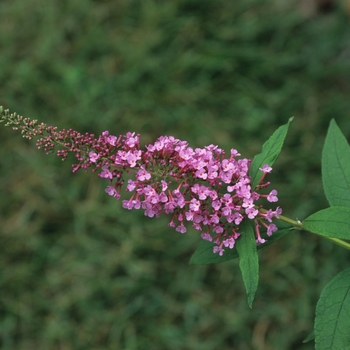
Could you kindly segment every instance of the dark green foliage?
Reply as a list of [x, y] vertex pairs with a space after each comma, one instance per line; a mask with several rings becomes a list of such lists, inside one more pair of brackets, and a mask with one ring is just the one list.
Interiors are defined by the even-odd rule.
[[242, 231], [242, 237], [237, 242], [236, 248], [239, 256], [239, 264], [247, 294], [248, 302], [249, 307], [252, 308], [253, 303], [255, 294], [258, 286], [259, 274], [259, 265], [256, 242], [254, 230], [254, 224], [246, 218], [241, 225]]
[[[328, 205], [321, 188], [321, 151], [329, 121], [334, 117], [344, 135], [349, 139], [350, 87], [350, 23], [345, 10], [339, 7], [328, 13], [305, 16], [296, 3], [276, 1], [211, 1], [175, 0], [171, 1], [3, 0], [0, 4], [0, 104], [23, 115], [65, 128], [98, 133], [108, 129], [113, 134], [135, 131], [142, 134], [142, 143], [148, 143], [164, 133], [188, 140], [194, 147], [214, 143], [226, 149], [237, 148], [244, 157], [253, 157], [272, 133], [290, 117], [295, 116], [284, 148], [269, 179], [276, 186], [285, 215], [301, 220]], [[121, 209], [121, 204], [104, 194], [105, 183], [94, 174], [71, 174], [70, 164], [36, 150], [35, 144], [0, 126], [0, 239], [0, 349], [121, 349], [184, 350], [313, 349], [313, 343], [301, 344], [311, 329], [317, 299], [323, 287], [350, 262], [348, 252], [319, 237], [294, 231], [259, 253], [260, 277], [253, 310], [248, 307], [237, 259], [214, 266], [187, 265], [200, 239], [197, 232], [190, 230], [184, 237], [167, 227], [168, 219], [148, 220], [142, 214]]]
[[262, 151], [254, 157], [250, 166], [249, 174], [251, 178], [251, 182], [253, 187], [258, 185], [262, 175], [262, 171], [260, 169], [266, 164], [273, 167], [276, 160], [281, 152], [288, 130], [289, 125], [292, 120], [291, 117], [287, 124], [279, 127], [262, 146]]
[[322, 292], [320, 299], [317, 304], [315, 323], [315, 334], [316, 350], [327, 349], [341, 350], [350, 348], [350, 335], [349, 331], [350, 325], [350, 268], [347, 268], [336, 276], [327, 285]]
[[333, 206], [341, 206], [350, 207], [350, 146], [334, 120], [332, 120], [330, 124], [322, 154], [322, 177], [325, 194], [330, 205]]
[[350, 208], [337, 206], [333, 206], [326, 209], [321, 210], [317, 212], [306, 218], [303, 222], [303, 227], [310, 232], [322, 235], [323, 236], [337, 238], [346, 240], [350, 240]]

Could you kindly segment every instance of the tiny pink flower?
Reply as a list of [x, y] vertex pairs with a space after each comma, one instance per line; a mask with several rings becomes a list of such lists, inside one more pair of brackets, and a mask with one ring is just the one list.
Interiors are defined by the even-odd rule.
[[235, 213], [234, 216], [234, 221], [236, 225], [238, 225], [242, 222], [243, 218], [244, 218], [242, 214], [238, 213]]
[[190, 201], [190, 206], [189, 206], [191, 210], [195, 212], [200, 210], [200, 201], [194, 198]]
[[259, 170], [263, 171], [265, 173], [270, 173], [272, 170], [272, 166], [271, 168], [268, 164], [264, 164], [262, 168], [259, 168]]
[[231, 155], [231, 157], [236, 157], [242, 155], [235, 149], [231, 149], [230, 153]]
[[224, 252], [224, 249], [220, 246], [214, 246], [213, 248], [213, 252], [214, 254], [219, 253], [219, 256], [222, 256]]
[[207, 233], [203, 232], [201, 235], [202, 239], [206, 240], [207, 241], [212, 242], [212, 238], [213, 239], [209, 233]]
[[109, 195], [118, 199], [120, 198], [120, 195], [115, 188], [111, 186], [107, 186], [107, 189], [106, 187], [105, 192]]
[[158, 197], [160, 202], [164, 203], [168, 202], [168, 198], [166, 194], [163, 192], [161, 192]]
[[136, 146], [135, 145], [139, 142], [138, 141], [139, 136], [137, 134], [136, 137], [134, 137], [135, 133], [131, 133], [129, 132], [125, 135], [127, 136], [127, 140], [125, 142], [128, 146], [132, 148]]
[[233, 249], [233, 248], [235, 244], [235, 240], [231, 237], [232, 238], [229, 238], [223, 241], [223, 245], [226, 247], [229, 247], [227, 248]]
[[136, 176], [137, 180], [142, 181], [149, 180], [151, 178], [151, 174], [146, 171], [147, 170], [141, 169], [137, 172]]
[[245, 208], [250, 208], [254, 207], [254, 202], [253, 198], [248, 198], [250, 199], [244, 198], [243, 200], [242, 207]]
[[246, 207], [245, 212], [247, 215], [249, 219], [254, 219], [257, 215], [259, 213], [258, 210], [253, 207], [249, 207], [251, 208], [247, 208]]
[[272, 222], [272, 218], [274, 217], [274, 212], [270, 209], [269, 208], [268, 212], [267, 212], [263, 214], [260, 215], [263, 215], [265, 219], [269, 222]]
[[212, 198], [210, 199], [216, 200], [218, 197], [218, 195], [216, 191], [215, 190], [211, 190], [210, 192], [209, 190], [209, 196]]
[[214, 209], [215, 210], [219, 210], [221, 206], [221, 202], [219, 200], [215, 200], [213, 201], [212, 202], [212, 206]]
[[223, 233], [224, 229], [222, 226], [217, 225], [213, 227], [213, 232], [214, 232], [218, 234]]
[[130, 166], [130, 167], [134, 167], [136, 166], [136, 162], [140, 159], [141, 159], [141, 151], [133, 151], [135, 152], [128, 151], [126, 155], [126, 159]]
[[190, 211], [186, 212], [185, 211], [186, 220], [189, 221], [193, 221], [194, 216], [194, 212]]
[[229, 194], [227, 193], [223, 195], [220, 200], [223, 204], [224, 205], [228, 206], [228, 205], [232, 203], [232, 196]]
[[267, 229], [267, 235], [270, 236], [272, 235], [272, 233], [278, 230], [277, 226], [274, 224], [270, 224]]
[[132, 191], [136, 188], [137, 184], [137, 182], [130, 179], [128, 181], [127, 190], [131, 192]]
[[219, 216], [216, 214], [212, 214], [210, 217], [209, 223], [212, 224], [218, 224], [220, 220]]
[[282, 214], [282, 209], [279, 207], [278, 206], [274, 212], [273, 210], [274, 216], [278, 219], [279, 219], [279, 215]]
[[122, 203], [123, 208], [130, 210], [132, 209], [134, 205], [133, 204], [132, 200], [123, 200]]
[[94, 152], [89, 152], [89, 154], [90, 162], [94, 163], [96, 162], [99, 157], [100, 159], [100, 155]]
[[164, 192], [168, 187], [168, 185], [166, 181], [162, 180], [161, 179], [162, 188], [162, 192]]
[[102, 171], [99, 175], [100, 177], [105, 178], [112, 179], [113, 177], [112, 173], [111, 172], [108, 167], [109, 166], [104, 166], [102, 167]]
[[108, 136], [107, 140], [110, 145], [114, 146], [116, 145], [117, 137], [112, 135], [110, 136]]
[[210, 191], [207, 187], [202, 185], [203, 186], [200, 186], [198, 193], [198, 198], [201, 200], [205, 200], [210, 193]]
[[267, 195], [267, 200], [270, 202], [276, 202], [278, 201], [277, 192], [276, 190], [272, 190], [268, 196]]
[[182, 222], [181, 224], [176, 227], [176, 231], [177, 231], [183, 234], [184, 232], [185, 234], [187, 230], [186, 228], [183, 224]]
[[135, 199], [134, 201], [133, 199], [133, 204], [135, 209], [137, 209], [137, 210], [141, 208], [141, 203], [139, 199]]
[[202, 169], [197, 170], [195, 174], [196, 177], [199, 178], [206, 180], [208, 175], [204, 168], [200, 168]]
[[267, 241], [259, 236], [256, 240], [256, 242], [258, 245], [262, 244], [266, 242]]
[[183, 159], [187, 161], [191, 159], [194, 153], [193, 149], [189, 147], [189, 148], [181, 150], [179, 153], [179, 156]]
[[225, 159], [222, 162], [222, 169], [224, 172], [233, 171], [234, 171], [235, 167], [233, 162], [231, 160]]

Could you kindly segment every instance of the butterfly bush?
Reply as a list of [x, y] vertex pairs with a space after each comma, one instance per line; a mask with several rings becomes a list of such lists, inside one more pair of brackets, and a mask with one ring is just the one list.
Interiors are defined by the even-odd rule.
[[74, 171], [90, 168], [109, 183], [105, 190], [107, 194], [119, 200], [124, 187], [129, 199], [122, 200], [122, 206], [126, 209], [143, 210], [145, 216], [158, 218], [163, 213], [170, 216], [169, 226], [181, 233], [187, 232], [186, 223], [190, 222], [194, 229], [200, 231], [202, 238], [214, 243], [213, 252], [222, 256], [225, 248], [232, 249], [240, 235], [240, 224], [246, 218], [254, 221], [256, 243], [261, 244], [266, 241], [261, 236], [260, 229], [264, 228], [269, 236], [278, 229], [272, 220], [282, 213], [281, 208], [265, 210], [260, 202], [264, 200], [271, 202], [278, 202], [277, 192], [274, 188], [267, 194], [259, 193], [271, 184], [264, 179], [273, 169], [267, 164], [260, 168], [261, 176], [258, 186], [252, 187], [249, 171], [251, 160], [246, 158], [238, 158], [242, 155], [234, 148], [227, 155], [224, 150], [212, 144], [203, 148], [191, 148], [187, 142], [171, 136], [161, 136], [153, 143], [141, 148], [139, 134], [129, 132], [124, 135], [116, 136], [105, 130], [98, 138], [88, 133], [82, 134], [71, 129], [59, 130], [55, 127], [13, 114], [7, 114], [6, 125], [22, 132], [23, 137], [30, 139], [37, 136], [37, 147], [50, 154], [57, 148], [57, 155], [65, 160], [69, 153], [73, 153], [78, 162], [72, 165]]
[[[201, 148], [191, 148], [187, 142], [171, 136], [161, 136], [155, 142], [144, 147], [140, 146], [140, 135], [130, 132], [124, 135], [115, 136], [106, 131], [96, 138], [92, 133], [81, 134], [71, 129], [63, 130], [26, 118], [9, 113], [0, 106], [0, 122], [22, 132], [23, 137], [30, 139], [36, 136], [38, 148], [50, 153], [57, 149], [57, 155], [65, 160], [69, 153], [73, 153], [77, 161], [73, 166], [73, 172], [90, 169], [108, 182], [105, 192], [116, 199], [122, 199], [122, 206], [129, 210], [143, 210], [145, 216], [158, 218], [162, 213], [170, 216], [169, 225], [181, 233], [186, 233], [188, 224], [201, 233], [201, 237], [213, 244], [200, 244], [190, 261], [195, 264], [216, 263], [239, 256], [239, 265], [247, 294], [248, 305], [252, 307], [259, 280], [259, 263], [256, 246], [265, 243], [264, 235], [271, 236], [277, 229], [274, 218], [284, 222], [284, 227], [270, 241], [276, 240], [293, 229], [314, 233], [350, 250], [350, 193], [350, 175], [349, 170], [350, 146], [333, 119], [330, 124], [322, 154], [322, 177], [326, 198], [331, 206], [312, 214], [301, 222], [284, 216], [279, 206], [273, 210], [263, 207], [270, 202], [274, 203], [279, 200], [275, 189], [267, 190], [270, 184], [265, 178], [272, 170], [272, 166], [280, 152], [292, 118], [286, 124], [279, 127], [263, 146], [262, 152], [252, 160], [242, 157], [235, 148], [228, 153], [214, 144]], [[350, 324], [349, 310], [350, 268], [346, 268], [328, 283], [322, 292], [316, 308], [314, 336], [317, 349], [349, 349], [350, 340], [349, 336]], [[237, 240], [237, 254], [224, 254], [225, 250], [233, 249]]]

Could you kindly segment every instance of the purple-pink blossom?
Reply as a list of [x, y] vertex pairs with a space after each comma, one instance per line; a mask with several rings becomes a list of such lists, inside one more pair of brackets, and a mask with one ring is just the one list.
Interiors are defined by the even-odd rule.
[[64, 160], [71, 151], [75, 156], [78, 163], [73, 165], [73, 171], [92, 167], [102, 179], [107, 179], [109, 183], [105, 191], [109, 195], [117, 199], [121, 197], [120, 193], [123, 189], [129, 197], [122, 201], [122, 206], [128, 210], [137, 209], [142, 210], [147, 217], [159, 217], [162, 213], [169, 216], [170, 226], [180, 233], [185, 233], [187, 229], [186, 225], [191, 224], [194, 229], [200, 231], [203, 239], [214, 243], [213, 252], [223, 256], [225, 249], [233, 249], [236, 241], [241, 236], [240, 225], [243, 220], [251, 220], [255, 228], [255, 236], [257, 244], [263, 244], [265, 239], [260, 230], [262, 226], [268, 237], [278, 229], [273, 222], [282, 212], [281, 208], [264, 209], [264, 202], [273, 203], [278, 201], [277, 190], [264, 191], [271, 184], [264, 179], [273, 170], [270, 165], [264, 164], [260, 167], [261, 175], [258, 185], [253, 186], [249, 173], [251, 159], [240, 158], [240, 153], [232, 148], [227, 156], [224, 150], [215, 145], [209, 145], [202, 148], [191, 148], [187, 142], [171, 136], [161, 136], [153, 143], [141, 148], [140, 143], [140, 135], [130, 132], [124, 135], [115, 136], [106, 131], [96, 138], [90, 134], [81, 134], [70, 129], [59, 131], [52, 127], [47, 127], [48, 136], [40, 138], [37, 145], [48, 153], [55, 147], [55, 140], [65, 147], [57, 153]]

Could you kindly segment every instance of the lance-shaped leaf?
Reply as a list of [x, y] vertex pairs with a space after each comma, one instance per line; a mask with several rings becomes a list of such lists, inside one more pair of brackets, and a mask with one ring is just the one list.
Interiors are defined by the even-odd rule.
[[316, 350], [341, 350], [350, 349], [350, 267], [336, 275], [326, 286], [322, 292], [316, 308], [315, 329], [314, 328], [315, 340], [315, 346]]
[[[190, 260], [190, 264], [215, 264], [235, 259], [239, 257], [235, 246], [233, 249], [225, 248], [225, 253], [221, 256], [213, 253], [214, 244], [205, 240], [201, 240]], [[266, 243], [257, 246], [258, 250], [263, 248], [273, 243], [284, 236], [294, 228], [290, 225], [280, 221], [275, 223], [279, 230], [270, 237], [265, 236], [263, 231], [262, 236], [266, 239]]]
[[240, 238], [236, 241], [236, 247], [239, 257], [239, 267], [240, 267], [247, 295], [249, 308], [252, 308], [252, 304], [254, 299], [255, 293], [257, 289], [259, 276], [259, 266], [257, 250], [256, 241], [254, 231], [254, 223], [246, 218], [241, 225], [241, 234]]
[[350, 208], [334, 206], [317, 212], [313, 214], [307, 218], [303, 221], [303, 227], [307, 230], [313, 233], [321, 235], [327, 237], [343, 239], [350, 239]]
[[265, 164], [272, 166], [275, 162], [277, 158], [281, 151], [290, 123], [294, 118], [290, 118], [287, 124], [280, 126], [273, 134], [264, 144], [262, 148], [262, 152], [256, 155], [253, 160], [250, 166], [249, 174], [251, 178], [252, 186], [254, 187], [258, 184], [261, 177], [262, 173], [259, 169]]
[[314, 331], [313, 331], [301, 342], [306, 343], [315, 339]]
[[350, 207], [350, 147], [346, 139], [334, 120], [332, 120], [329, 127], [322, 154], [322, 178], [325, 194], [330, 206], [343, 206]]

